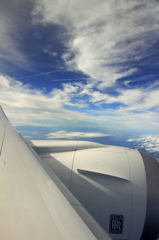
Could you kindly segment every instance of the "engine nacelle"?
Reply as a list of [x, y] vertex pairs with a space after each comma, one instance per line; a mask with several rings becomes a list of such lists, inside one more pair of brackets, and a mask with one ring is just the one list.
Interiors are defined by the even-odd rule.
[[[69, 152], [69, 148], [67, 146], [67, 152], [57, 152], [55, 145], [53, 147], [49, 146], [49, 154], [46, 146], [34, 147], [34, 148], [57, 175], [61, 180], [70, 190], [73, 194], [82, 204], [105, 230], [114, 240], [155, 240], [158, 238], [159, 228], [159, 165], [156, 159], [144, 153], [142, 153], [136, 150], [120, 147], [108, 146], [97, 144], [93, 147], [83, 142], [83, 149], [81, 143]], [[33, 143], [38, 146], [38, 140]]]
[[97, 149], [93, 150], [77, 151], [74, 158], [73, 171], [71, 183], [71, 191], [75, 196], [88, 210], [113, 239], [146, 240], [158, 239], [159, 225], [159, 166], [157, 161], [149, 155], [132, 150], [121, 148], [110, 147], [107, 149]]

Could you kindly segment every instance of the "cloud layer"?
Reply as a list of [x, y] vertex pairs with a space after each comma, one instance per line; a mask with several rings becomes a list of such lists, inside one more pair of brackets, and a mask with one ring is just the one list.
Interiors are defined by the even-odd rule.
[[157, 134], [156, 136], [152, 135], [144, 135], [140, 138], [135, 139], [131, 139], [127, 140], [127, 142], [131, 142], [136, 143], [136, 147], [139, 148], [147, 149], [145, 150], [150, 153], [155, 153], [153, 152], [159, 153], [159, 137]]
[[92, 132], [69, 132], [63, 131], [59, 131], [57, 132], [52, 132], [46, 135], [46, 138], [55, 139], [69, 139], [84, 138], [92, 138], [101, 137], [110, 136], [112, 135], [95, 132], [94, 133]]
[[[154, 84], [146, 88], [123, 90], [117, 88], [118, 96], [113, 96], [110, 94], [102, 93], [98, 90], [94, 90], [91, 84], [84, 85], [81, 83], [68, 83], [62, 84], [63, 89], [53, 88], [48, 95], [44, 91], [33, 87], [33, 86], [24, 84], [21, 82], [5, 76], [0, 75], [0, 88], [1, 104], [7, 112], [8, 116], [12, 119], [15, 125], [24, 125], [43, 126], [52, 126], [54, 121], [64, 122], [65, 121], [72, 121], [96, 122], [99, 124], [107, 124], [107, 126], [121, 124], [121, 129], [123, 125], [133, 129], [143, 127], [147, 128], [147, 126], [151, 125], [155, 127], [159, 127], [158, 118], [159, 120], [158, 105], [158, 101], [159, 91], [156, 84], [154, 89]], [[115, 102], [119, 105], [114, 106]], [[98, 109], [92, 109], [96, 107]], [[109, 108], [106, 107], [108, 104]], [[52, 122], [47, 122], [49, 120]]]

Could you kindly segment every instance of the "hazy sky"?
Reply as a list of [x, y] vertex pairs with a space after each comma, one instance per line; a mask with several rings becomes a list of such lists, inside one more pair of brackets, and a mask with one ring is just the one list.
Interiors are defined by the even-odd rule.
[[154, 0], [36, 0], [2, 0], [0, 4], [0, 102], [7, 115], [21, 133], [28, 139], [54, 138], [81, 139], [92, 139], [102, 143], [123, 145], [123, 138], [126, 144], [134, 143], [140, 147], [147, 148], [151, 152], [159, 153], [159, 1]]

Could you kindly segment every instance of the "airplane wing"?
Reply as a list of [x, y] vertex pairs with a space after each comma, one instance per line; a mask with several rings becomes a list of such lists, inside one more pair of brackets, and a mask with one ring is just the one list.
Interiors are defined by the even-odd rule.
[[28, 144], [24, 140], [18, 132], [13, 127], [6, 117], [2, 109], [0, 107], [0, 189], [0, 239], [5, 240], [44, 240], [42, 239], [52, 240], [112, 240], [98, 224], [86, 211], [61, 182], [54, 173], [42, 160]]

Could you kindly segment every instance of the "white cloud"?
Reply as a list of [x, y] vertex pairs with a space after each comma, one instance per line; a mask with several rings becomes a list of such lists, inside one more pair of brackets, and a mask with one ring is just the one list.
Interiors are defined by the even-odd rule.
[[17, 126], [27, 126], [42, 127], [55, 127], [56, 125], [51, 124], [47, 124], [32, 122], [14, 122], [14, 126], [16, 127]]
[[151, 153], [152, 151], [152, 153], [159, 152], [159, 135], [144, 135], [140, 138], [134, 139], [128, 139], [127, 142], [135, 142], [137, 143], [137, 147], [139, 148], [143, 148], [147, 150], [147, 151]]
[[[36, 4], [32, 13], [33, 21], [36, 22], [40, 21], [44, 23], [55, 23], [65, 27], [68, 35], [67, 40], [62, 40], [68, 49], [67, 53], [64, 53], [63, 58], [70, 69], [75, 70], [80, 70], [96, 80], [104, 82], [98, 86], [100, 89], [115, 84], [116, 80], [121, 77], [128, 76], [136, 72], [138, 68], [131, 67], [131, 62], [133, 61], [137, 62], [150, 54], [149, 48], [157, 41], [158, 37], [159, 10], [159, 6], [157, 2], [153, 1], [133, 0], [135, 1], [111, 0], [80, 0], [82, 1], [66, 0], [53, 1], [47, 0], [36, 0]], [[42, 18], [39, 18], [39, 14], [41, 14]]]
[[[2, 106], [7, 112], [7, 116], [14, 118], [15, 123], [20, 121], [26, 122], [27, 119], [36, 119], [40, 121], [44, 119], [59, 120], [66, 120], [79, 121], [88, 117], [84, 114], [69, 110], [65, 110], [64, 106], [68, 105], [81, 107], [80, 102], [76, 103], [71, 102], [71, 92], [76, 92], [76, 89], [71, 86], [64, 87], [64, 91], [57, 89], [53, 89], [48, 95], [40, 89], [36, 89], [31, 86], [22, 84], [21, 82], [5, 76], [0, 75], [0, 102]], [[82, 102], [82, 106], [84, 105]], [[15, 114], [16, 111], [16, 116]]]
[[76, 138], [92, 138], [99, 137], [112, 136], [108, 134], [99, 133], [95, 132], [89, 132], [91, 133], [85, 132], [69, 132], [63, 131], [59, 131], [57, 132], [52, 132], [46, 135], [47, 138], [53, 138], [51, 139], [62, 138], [62, 139], [65, 138], [69, 139]]
[[84, 95], [85, 97], [87, 96], [89, 100], [88, 101], [99, 106], [102, 106], [102, 104], [112, 104], [112, 110], [114, 108], [113, 104], [118, 103], [119, 105], [117, 108], [118, 112], [123, 111], [128, 111], [126, 112], [135, 111], [145, 111], [153, 109], [158, 110], [159, 110], [159, 103], [158, 99], [159, 93], [159, 86], [158, 88], [159, 80], [158, 83], [158, 85], [156, 80], [156, 82], [151, 84], [147, 87], [143, 88], [130, 89], [126, 89], [116, 88], [116, 95], [114, 94], [104, 93], [98, 90], [94, 89], [95, 85], [94, 83], [90, 83], [85, 85], [81, 83], [65, 84], [64, 87], [73, 94], [78, 92], [78, 96], [81, 96], [81, 99]]
[[[77, 122], [81, 121], [90, 122], [94, 122], [95, 125], [101, 125], [111, 129], [115, 129], [119, 127], [119, 123], [121, 129], [126, 127], [130, 129], [143, 129], [151, 126], [158, 128], [159, 124], [158, 120], [159, 116], [159, 112], [149, 110], [149, 108], [158, 108], [158, 97], [159, 93], [157, 89], [142, 89], [118, 90], [118, 96], [113, 96], [109, 94], [105, 94], [93, 89], [94, 87], [94, 82], [84, 85], [80, 82], [71, 84], [65, 83], [62, 89], [54, 89], [48, 94], [39, 89], [34, 89], [33, 86], [25, 85], [20, 82], [5, 76], [0, 75], [0, 103], [6, 112], [7, 115], [15, 125], [49, 126], [55, 125], [59, 122], [70, 121]], [[102, 103], [107, 104], [112, 104], [112, 108], [102, 108]], [[123, 105], [115, 109], [113, 107], [114, 102]], [[96, 111], [89, 106], [91, 104], [97, 105]], [[69, 106], [71, 110], [65, 108]], [[136, 112], [137, 109], [140, 112]]]

